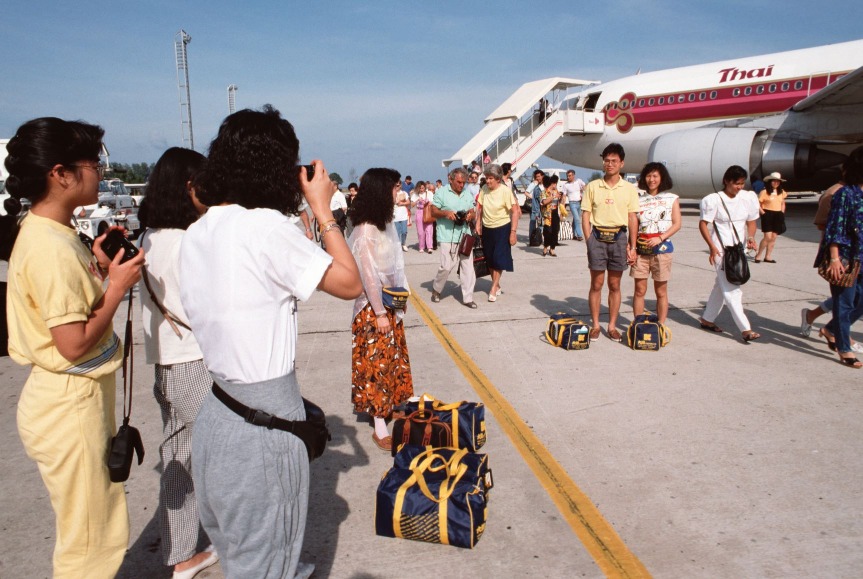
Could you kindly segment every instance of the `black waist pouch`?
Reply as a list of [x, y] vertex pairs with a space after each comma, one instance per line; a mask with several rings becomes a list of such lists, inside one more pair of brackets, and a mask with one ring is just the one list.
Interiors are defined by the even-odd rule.
[[232, 397], [215, 383], [212, 387], [213, 394], [228, 408], [236, 414], [242, 417], [247, 423], [272, 429], [276, 429], [288, 432], [298, 437], [306, 447], [310, 462], [323, 454], [327, 444], [332, 438], [327, 426], [325, 414], [321, 408], [303, 397], [306, 420], [287, 420], [257, 409], [251, 408], [243, 404]]

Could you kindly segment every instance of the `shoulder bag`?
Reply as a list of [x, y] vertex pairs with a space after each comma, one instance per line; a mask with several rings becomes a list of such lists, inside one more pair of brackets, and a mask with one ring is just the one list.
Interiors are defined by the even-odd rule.
[[422, 217], [423, 223], [428, 224], [435, 223], [436, 219], [432, 215], [432, 202], [429, 200], [423, 208], [423, 213]]
[[740, 240], [730, 214], [720, 195], [720, 200], [728, 216], [730, 225], [736, 242], [735, 245], [726, 246], [722, 240], [715, 222], [713, 224], [718, 240], [723, 247], [723, 264], [722, 268], [729, 283], [736, 285], [744, 285], [750, 278], [750, 273], [744, 245]]
[[[134, 455], [137, 453], [138, 465], [142, 464], [144, 456], [144, 449], [140, 432], [129, 424], [132, 403], [133, 369], [132, 325], [132, 297], [133, 291], [130, 287], [129, 294], [129, 303], [124, 340], [124, 351], [122, 371], [123, 375], [124, 399], [124, 413], [123, 422], [116, 435], [110, 440], [107, 465], [111, 482], [123, 482], [128, 480]], [[127, 382], [128, 384], [128, 407], [127, 404]]]
[[[860, 261], [853, 259], [849, 262], [849, 260], [839, 257], [844, 269], [844, 273], [837, 279], [832, 278], [829, 271], [830, 261], [830, 253], [826, 248], [830, 246], [823, 246], [819, 250], [820, 261], [816, 261], [817, 273], [830, 284], [838, 287], [849, 288], [855, 285], [857, 277], [860, 275], [861, 266]], [[857, 243], [858, 233], [855, 229], [853, 238], [852, 251], [853, 256], [857, 254]]]

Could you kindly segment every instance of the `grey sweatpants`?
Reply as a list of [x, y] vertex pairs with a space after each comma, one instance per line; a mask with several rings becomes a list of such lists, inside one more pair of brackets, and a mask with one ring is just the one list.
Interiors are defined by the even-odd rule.
[[[220, 556], [226, 578], [283, 578], [308, 577], [315, 567], [299, 563], [306, 521], [309, 489], [309, 466], [306, 449], [301, 440], [290, 433], [249, 424], [225, 406], [210, 392], [205, 399], [196, 421], [192, 443], [193, 473], [201, 522]], [[231, 384], [216, 380], [228, 394], [244, 404], [289, 420], [304, 420], [305, 414], [295, 374], [254, 384]]]

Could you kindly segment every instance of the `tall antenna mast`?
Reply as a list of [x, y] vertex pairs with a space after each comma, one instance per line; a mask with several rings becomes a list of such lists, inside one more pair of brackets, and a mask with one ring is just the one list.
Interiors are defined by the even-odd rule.
[[177, 66], [178, 93], [179, 97], [181, 130], [183, 146], [187, 146], [194, 151], [194, 142], [192, 121], [187, 46], [191, 41], [191, 36], [181, 29], [175, 36], [175, 51]]
[[234, 113], [236, 108], [235, 96], [238, 86], [234, 84], [232, 84], [227, 87], [228, 105], [229, 115]]

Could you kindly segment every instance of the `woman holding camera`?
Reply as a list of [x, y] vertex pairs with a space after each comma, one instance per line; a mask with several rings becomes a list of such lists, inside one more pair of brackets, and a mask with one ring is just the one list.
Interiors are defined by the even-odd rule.
[[189, 577], [218, 561], [218, 555], [211, 550], [196, 552], [200, 525], [192, 475], [191, 450], [192, 429], [203, 399], [211, 388], [212, 380], [195, 337], [188, 326], [188, 319], [180, 301], [179, 274], [179, 250], [186, 229], [207, 210], [197, 199], [193, 182], [203, 165], [206, 157], [192, 150], [172, 147], [163, 154], [151, 172], [139, 215], [144, 231], [141, 237], [141, 246], [147, 253], [147, 262], [139, 286], [147, 363], [155, 365], [154, 395], [161, 409], [164, 439], [159, 448], [162, 464], [158, 509], [163, 563], [174, 567], [175, 577]]
[[5, 186], [14, 199], [28, 198], [33, 205], [22, 223], [9, 261], [8, 278], [9, 351], [15, 362], [33, 366], [18, 403], [17, 427], [27, 454], [36, 461], [56, 516], [57, 535], [53, 561], [54, 577], [112, 578], [117, 573], [128, 546], [129, 525], [124, 486], [110, 481], [106, 458], [111, 437], [115, 435], [115, 371], [122, 365], [122, 344], [113, 330], [113, 317], [127, 291], [139, 280], [144, 252], [121, 265], [122, 249], [111, 259], [101, 250], [104, 234], [94, 241], [92, 254], [70, 225], [75, 207], [96, 203], [103, 169], [100, 160], [104, 130], [95, 125], [49, 117], [31, 120], [21, 126], [7, 145], [6, 167], [10, 174]]
[[492, 280], [492, 286], [489, 291], [488, 302], [494, 302], [503, 292], [500, 286], [500, 281], [503, 271], [513, 271], [513, 264], [511, 248], [516, 243], [517, 219], [517, 204], [513, 201], [514, 197], [510, 189], [502, 185], [503, 173], [499, 164], [489, 164], [484, 171], [487, 184], [480, 192], [478, 206], [476, 231], [482, 238], [482, 243]]
[[[212, 143], [197, 193], [201, 202], [209, 207], [207, 213], [190, 226], [183, 237], [180, 252], [181, 300], [214, 382], [213, 391], [205, 397], [195, 423], [192, 445], [193, 474], [201, 521], [218, 552], [226, 577], [308, 577], [315, 567], [299, 562], [305, 528], [309, 487], [309, 460], [304, 442], [288, 431], [248, 422], [231, 408], [244, 408], [255, 416], [269, 415], [288, 420], [305, 420], [304, 405], [294, 370], [297, 335], [297, 301], [309, 299], [317, 289], [342, 299], [354, 299], [363, 291], [356, 265], [330, 209], [332, 186], [322, 161], [314, 161], [314, 176], [298, 166], [299, 144], [292, 125], [269, 105], [259, 111], [243, 110], [226, 117]], [[326, 251], [306, 238], [285, 214], [296, 214], [304, 196], [320, 226]]]
[[393, 207], [400, 189], [399, 182], [400, 174], [392, 169], [372, 168], [361, 177], [359, 191], [354, 202], [352, 215], [354, 230], [348, 242], [359, 269], [364, 291], [354, 302], [352, 330], [352, 398], [355, 412], [365, 412], [373, 417], [374, 427], [373, 440], [380, 449], [389, 451], [393, 443], [385, 422], [392, 415], [393, 407], [401, 404], [413, 395], [412, 376], [403, 322], [404, 310], [385, 307], [383, 296], [384, 288], [408, 288], [399, 236], [392, 222]]

